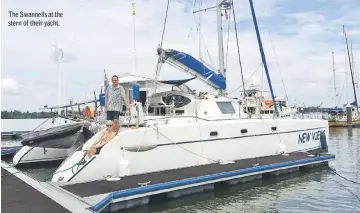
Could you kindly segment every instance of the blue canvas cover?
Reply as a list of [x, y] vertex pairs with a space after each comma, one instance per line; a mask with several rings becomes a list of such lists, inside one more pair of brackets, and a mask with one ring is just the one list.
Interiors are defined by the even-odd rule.
[[186, 71], [196, 76], [216, 89], [226, 89], [226, 81], [223, 75], [222, 74], [218, 74], [208, 68], [205, 64], [190, 55], [176, 50], [170, 49], [165, 51], [165, 60], [174, 64]]

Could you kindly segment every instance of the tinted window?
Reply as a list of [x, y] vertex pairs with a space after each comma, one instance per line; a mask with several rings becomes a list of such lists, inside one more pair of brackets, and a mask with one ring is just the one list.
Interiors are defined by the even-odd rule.
[[235, 109], [234, 109], [232, 104], [230, 103], [232, 102], [217, 102], [217, 104], [219, 108], [223, 114], [233, 114], [235, 113]]
[[162, 98], [164, 103], [165, 101], [166, 105], [171, 105], [173, 102], [174, 100], [174, 104], [175, 108], [179, 108], [184, 106], [190, 103], [192, 101], [188, 98], [180, 95], [171, 95], [163, 97]]

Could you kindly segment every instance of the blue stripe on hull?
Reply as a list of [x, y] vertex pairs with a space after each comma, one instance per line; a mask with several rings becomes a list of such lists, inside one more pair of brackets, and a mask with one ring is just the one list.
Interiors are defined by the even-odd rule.
[[335, 155], [328, 155], [326, 156], [315, 157], [298, 160], [284, 162], [272, 164], [250, 168], [236, 170], [227, 172], [219, 173], [191, 178], [163, 183], [146, 186], [118, 191], [110, 194], [105, 198], [101, 201], [91, 207], [93, 211], [97, 212], [99, 211], [111, 203], [113, 199], [117, 199], [125, 197], [157, 191], [167, 189], [199, 183], [208, 181], [212, 181], [220, 179], [259, 172], [263, 172], [264, 173], [269, 170], [276, 169], [284, 167], [293, 166], [308, 163], [315, 162], [319, 162], [332, 159], [335, 159]]

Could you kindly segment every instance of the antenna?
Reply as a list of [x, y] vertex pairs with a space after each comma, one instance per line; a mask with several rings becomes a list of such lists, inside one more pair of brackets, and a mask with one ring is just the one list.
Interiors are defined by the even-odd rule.
[[336, 78], [335, 67], [334, 56], [334, 52], [332, 52], [333, 67], [334, 81], [334, 95], [335, 93], [334, 102], [334, 106], [336, 106], [336, 99], [337, 95], [336, 88]]

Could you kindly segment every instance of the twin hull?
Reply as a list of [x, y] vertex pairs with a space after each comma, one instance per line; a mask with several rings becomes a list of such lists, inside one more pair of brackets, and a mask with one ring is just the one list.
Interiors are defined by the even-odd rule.
[[124, 176], [194, 166], [222, 161], [246, 159], [279, 154], [283, 152], [287, 153], [312, 150], [320, 148], [320, 132], [325, 132], [328, 142], [328, 123], [324, 120], [302, 119], [246, 119], [210, 121], [180, 118], [174, 118], [162, 123], [158, 121], [153, 124], [148, 123], [148, 126], [135, 129], [122, 129], [117, 136], [105, 145], [98, 154], [89, 159], [85, 157], [86, 163], [78, 165], [89, 147], [100, 139], [105, 130], [101, 131], [83, 145], [82, 151], [75, 152], [56, 170], [51, 181], [77, 182], [92, 181], [112, 177]]
[[76, 133], [68, 136], [55, 139], [48, 141], [48, 143], [61, 144], [66, 141], [71, 141], [75, 144], [69, 148], [63, 149], [65, 148], [48, 148], [38, 147], [24, 146], [14, 155], [13, 160], [14, 165], [30, 163], [45, 162], [52, 161], [63, 160], [69, 156], [73, 152], [82, 144], [83, 137], [81, 131]]

